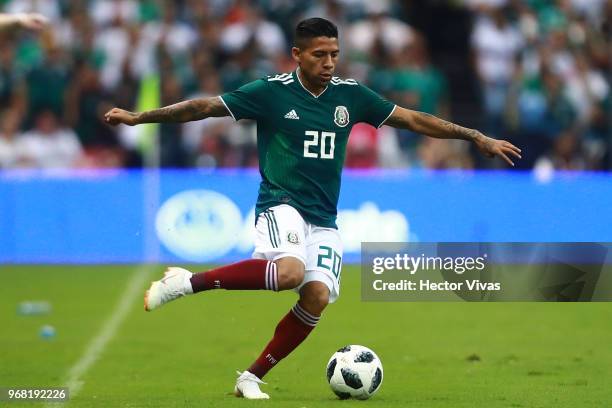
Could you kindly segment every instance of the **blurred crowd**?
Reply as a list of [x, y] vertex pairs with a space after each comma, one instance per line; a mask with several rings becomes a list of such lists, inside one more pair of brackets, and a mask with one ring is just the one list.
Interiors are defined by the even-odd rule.
[[[217, 95], [260, 77], [295, 69], [290, 54], [294, 25], [303, 18], [317, 16], [330, 19], [339, 26], [342, 57], [337, 76], [355, 78], [404, 107], [424, 111], [461, 124], [466, 120], [452, 104], [450, 67], [434, 62], [428, 38], [411, 19], [414, 1], [370, 0], [181, 0], [0, 0], [0, 7], [5, 13], [38, 12], [50, 19], [50, 28], [40, 33], [14, 32], [0, 33], [0, 168], [40, 168], [71, 167], [88, 168], [139, 167], [152, 163], [167, 167], [257, 167], [255, 124], [244, 121], [236, 123], [229, 117], [182, 124], [112, 128], [103, 122], [103, 113], [114, 106], [130, 110], [149, 109], [196, 97]], [[520, 168], [609, 170], [612, 166], [610, 84], [612, 0], [451, 0], [436, 2], [466, 12], [470, 34], [455, 41], [467, 43], [471, 53], [461, 62], [473, 72], [477, 97], [468, 102], [478, 110], [480, 130], [492, 136], [509, 139], [524, 150]], [[467, 143], [428, 138], [387, 127], [378, 130], [361, 123], [353, 128], [348, 147], [347, 168], [448, 168], [502, 167], [501, 162], [481, 161]], [[445, 21], [438, 21], [439, 30], [444, 30]]]

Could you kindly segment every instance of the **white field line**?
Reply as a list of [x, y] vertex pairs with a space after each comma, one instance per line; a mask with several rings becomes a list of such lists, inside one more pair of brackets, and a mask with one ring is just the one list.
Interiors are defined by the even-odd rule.
[[[153, 267], [149, 265], [142, 265], [136, 269], [126, 286], [111, 314], [95, 337], [93, 337], [80, 358], [67, 372], [63, 386], [69, 388], [69, 396], [71, 400], [78, 394], [84, 384], [83, 377], [98, 359], [114, 336], [130, 311], [136, 297], [144, 294], [144, 286], [147, 280], [149, 272]], [[57, 407], [58, 403], [49, 403], [45, 407]]]

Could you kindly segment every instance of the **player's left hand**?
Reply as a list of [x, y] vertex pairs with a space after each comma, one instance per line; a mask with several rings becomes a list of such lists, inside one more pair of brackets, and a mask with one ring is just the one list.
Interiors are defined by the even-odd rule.
[[514, 163], [510, 157], [521, 158], [521, 150], [509, 142], [504, 140], [499, 140], [488, 137], [481, 133], [475, 140], [475, 143], [481, 153], [490, 158], [497, 156], [501, 158], [510, 165], [514, 167]]

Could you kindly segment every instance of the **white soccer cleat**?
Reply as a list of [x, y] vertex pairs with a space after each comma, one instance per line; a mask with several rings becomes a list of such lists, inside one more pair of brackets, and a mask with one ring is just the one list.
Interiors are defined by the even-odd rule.
[[164, 274], [163, 278], [157, 281], [152, 282], [150, 288], [145, 292], [144, 301], [144, 307], [146, 311], [151, 311], [166, 303], [183, 296], [194, 293], [189, 279], [194, 275], [186, 269], [175, 267], [169, 267]]
[[259, 384], [267, 384], [253, 374], [248, 371], [241, 372], [237, 371], [238, 377], [234, 391], [234, 392], [237, 397], [242, 397], [248, 399], [268, 399], [270, 398], [268, 394], [262, 392], [259, 387]]

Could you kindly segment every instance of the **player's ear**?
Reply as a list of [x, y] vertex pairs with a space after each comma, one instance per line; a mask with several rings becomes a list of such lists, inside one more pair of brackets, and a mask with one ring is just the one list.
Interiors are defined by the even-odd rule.
[[300, 49], [296, 47], [292, 47], [291, 53], [292, 55], [293, 60], [297, 63], [301, 62], [300, 61], [301, 50]]

